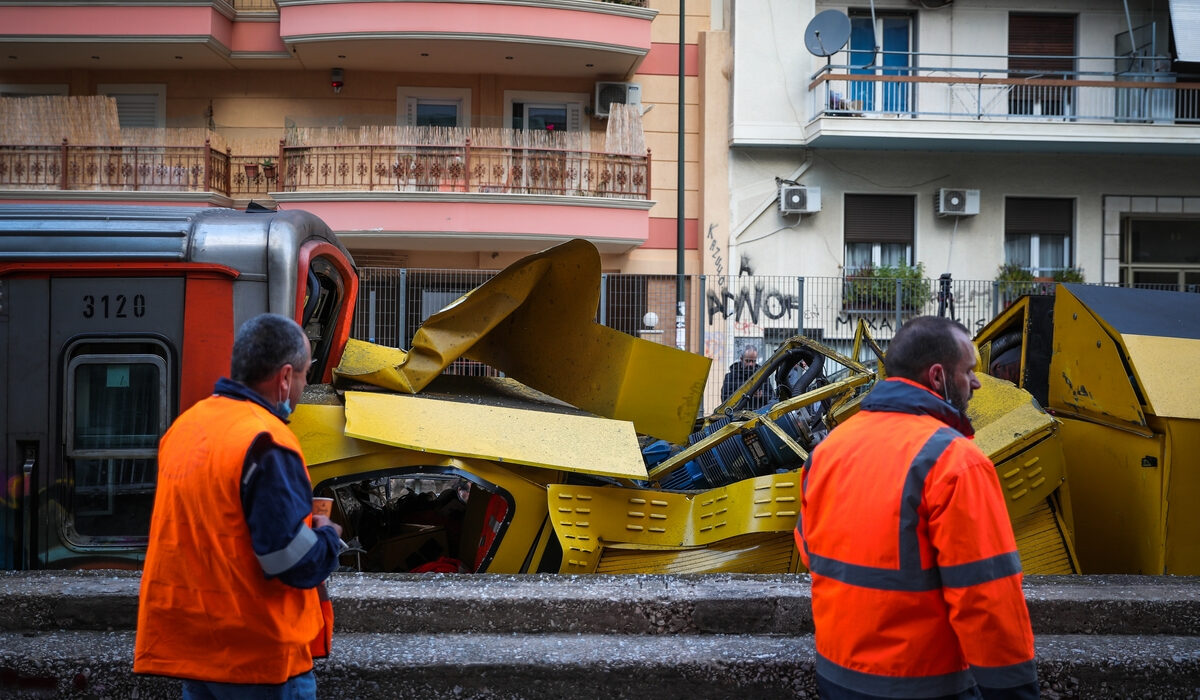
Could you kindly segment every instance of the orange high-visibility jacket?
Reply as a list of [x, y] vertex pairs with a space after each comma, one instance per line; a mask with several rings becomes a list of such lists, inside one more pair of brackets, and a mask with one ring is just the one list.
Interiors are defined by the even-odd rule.
[[196, 404], [178, 418], [160, 441], [158, 485], [152, 517], [150, 540], [141, 585], [133, 671], [198, 680], [237, 683], [278, 684], [313, 668], [310, 643], [322, 635], [324, 622], [317, 590], [293, 588], [276, 579], [267, 579], [252, 547], [240, 497], [240, 482], [246, 454], [255, 437], [266, 432], [277, 445], [301, 454], [297, 438], [276, 416], [254, 403], [214, 395]]
[[811, 572], [818, 673], [835, 684], [861, 693], [894, 697], [924, 697], [953, 694], [977, 684], [989, 688], [1014, 688], [1036, 682], [1032, 628], [1023, 594], [1020, 560], [994, 465], [969, 438], [974, 432], [964, 415], [930, 391], [910, 381], [893, 378], [879, 384], [863, 401], [861, 411], [833, 431], [815, 450], [804, 471], [801, 510], [796, 539], [804, 563]]

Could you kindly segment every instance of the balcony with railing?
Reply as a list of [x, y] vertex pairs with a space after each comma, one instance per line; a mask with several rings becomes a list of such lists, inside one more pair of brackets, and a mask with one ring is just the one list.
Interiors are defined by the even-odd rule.
[[[21, 201], [88, 199], [141, 203], [171, 201], [237, 206], [249, 200], [273, 200], [282, 208], [305, 208], [323, 217], [335, 230], [452, 235], [461, 241], [519, 234], [532, 250], [551, 238], [587, 237], [607, 252], [625, 251], [646, 241], [649, 231], [651, 157], [639, 140], [633, 153], [605, 149], [605, 134], [528, 132], [505, 129], [446, 129], [403, 127], [374, 127], [361, 130], [295, 129], [271, 151], [238, 138], [200, 129], [149, 129], [78, 135], [54, 144], [19, 138], [0, 143], [0, 198]], [[388, 241], [373, 235], [370, 245], [388, 245]]]
[[[885, 68], [881, 58], [872, 67], [830, 63], [814, 75], [809, 86], [814, 117], [807, 127], [809, 143], [839, 146], [871, 147], [871, 142], [892, 147], [907, 140], [912, 147], [939, 147], [953, 138], [957, 143], [994, 141], [1042, 143], [1057, 150], [1074, 147], [1079, 150], [1179, 153], [1179, 148], [1195, 149], [1200, 137], [1200, 83], [1177, 82], [1174, 74], [1153, 69], [1171, 65], [1168, 59], [1149, 57], [1056, 57], [913, 53], [891, 54]], [[1031, 70], [1028, 66], [1042, 58], [1076, 67], [1071, 70]]]
[[376, 70], [400, 60], [425, 73], [478, 73], [481, 65], [497, 73], [598, 78], [603, 75], [629, 76], [651, 49], [651, 25], [658, 12], [646, 7], [646, 0], [537, 0], [529, 2], [490, 0], [441, 0], [437, 2], [373, 2], [369, 0], [278, 0], [281, 40], [307, 67], [337, 65], [347, 69]]

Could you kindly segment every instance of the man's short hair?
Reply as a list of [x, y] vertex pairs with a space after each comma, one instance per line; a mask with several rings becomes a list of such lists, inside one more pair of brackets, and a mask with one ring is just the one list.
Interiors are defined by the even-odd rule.
[[952, 365], [962, 360], [958, 334], [963, 334], [970, 339], [970, 332], [961, 324], [944, 317], [934, 316], [921, 316], [910, 320], [903, 325], [890, 342], [885, 355], [885, 368], [888, 376], [904, 378], [924, 384], [923, 374], [934, 364]]
[[751, 344], [752, 345], [747, 345], [742, 349], [741, 356], [743, 359], [751, 351], [757, 355], [758, 351], [756, 346]]
[[308, 367], [302, 366], [305, 360], [309, 342], [304, 332], [294, 320], [280, 314], [264, 313], [251, 318], [242, 325], [235, 336], [231, 364], [231, 379], [249, 385], [258, 383], [286, 364], [291, 364], [296, 371], [307, 372]]

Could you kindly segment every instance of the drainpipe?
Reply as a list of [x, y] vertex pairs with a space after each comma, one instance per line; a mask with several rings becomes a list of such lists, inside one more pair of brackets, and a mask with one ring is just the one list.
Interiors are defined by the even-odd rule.
[[[777, 190], [772, 197], [766, 199], [757, 206], [751, 215], [746, 218], [731, 231], [728, 246], [728, 260], [731, 273], [736, 276], [736, 270], [740, 269], [740, 264], [736, 256], [738, 240], [743, 232], [747, 229], [770, 207], [777, 201], [779, 194]], [[795, 181], [805, 173], [812, 165], [812, 150], [805, 149], [805, 158], [801, 165], [785, 179]]]
[[[779, 193], [777, 189], [773, 196], [765, 199], [755, 209], [751, 215], [746, 218], [731, 231], [728, 244], [728, 262], [730, 275], [736, 278], [740, 269], [740, 262], [737, 258], [738, 237], [746, 230], [770, 207], [778, 200]], [[806, 148], [804, 162], [785, 179], [795, 181], [805, 173], [812, 165], [812, 151]], [[735, 320], [726, 315], [725, 334], [729, 354], [732, 356]], [[803, 323], [803, 309], [799, 313], [798, 325]], [[718, 285], [726, 281], [718, 279]]]

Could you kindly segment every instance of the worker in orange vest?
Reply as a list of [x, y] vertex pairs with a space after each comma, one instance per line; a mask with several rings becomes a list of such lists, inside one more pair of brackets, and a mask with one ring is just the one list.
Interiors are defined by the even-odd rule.
[[803, 472], [801, 515], [795, 535], [802, 559], [811, 572], [818, 690], [823, 698], [1035, 698], [1039, 696], [1031, 624], [1022, 589], [1021, 563], [994, 465], [972, 440], [974, 431], [966, 415], [968, 401], [980, 384], [973, 371], [978, 357], [966, 328], [948, 319], [930, 316], [912, 319], [901, 327], [888, 347], [885, 362], [887, 377], [862, 400], [861, 411], [833, 430], [814, 451]]
[[287, 417], [303, 391], [311, 359], [311, 346], [302, 329], [291, 318], [265, 313], [248, 320], [235, 336], [230, 377], [218, 380], [213, 395], [192, 406], [177, 419], [160, 441], [157, 489], [140, 592], [134, 672], [184, 678], [183, 698], [316, 698], [312, 653], [327, 654], [333, 611], [317, 590], [338, 564], [341, 528], [322, 515], [312, 515], [312, 487], [297, 438], [286, 426]]

